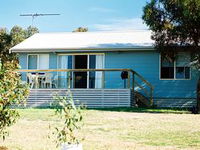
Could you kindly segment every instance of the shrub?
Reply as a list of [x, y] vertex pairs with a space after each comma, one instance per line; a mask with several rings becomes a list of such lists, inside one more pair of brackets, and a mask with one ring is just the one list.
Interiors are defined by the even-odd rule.
[[3, 139], [3, 141], [8, 133], [9, 133], [7, 129], [9, 127], [15, 123], [19, 117], [19, 114], [17, 110], [12, 107], [14, 106], [24, 104], [29, 93], [28, 86], [21, 83], [20, 76], [15, 70], [18, 66], [16, 62], [14, 61], [9, 61], [3, 64], [0, 64], [0, 135]]

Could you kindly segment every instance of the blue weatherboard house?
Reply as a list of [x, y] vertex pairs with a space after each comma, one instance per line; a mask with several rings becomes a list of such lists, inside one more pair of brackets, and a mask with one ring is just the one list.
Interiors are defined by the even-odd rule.
[[75, 33], [40, 33], [36, 34], [10, 49], [10, 52], [18, 54], [21, 67], [20, 73], [23, 81], [29, 83], [31, 90], [28, 102], [29, 106], [47, 106], [52, 99], [52, 95], [56, 93], [64, 95], [69, 88], [75, 99], [78, 99], [81, 103], [85, 103], [89, 107], [126, 107], [138, 105], [145, 106], [149, 106], [154, 105], [158, 107], [191, 107], [196, 104], [196, 97], [197, 71], [190, 67], [190, 53], [182, 51], [179, 52], [176, 61], [172, 62], [165, 59], [161, 56], [159, 52], [154, 49], [154, 41], [151, 40], [151, 31], [131, 31], [129, 32], [97, 32]]

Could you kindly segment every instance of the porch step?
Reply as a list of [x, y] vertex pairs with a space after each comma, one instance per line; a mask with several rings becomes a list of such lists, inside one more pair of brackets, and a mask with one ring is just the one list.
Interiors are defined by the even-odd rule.
[[135, 95], [134, 94], [135, 102], [139, 107], [150, 107], [151, 105], [149, 98], [145, 97], [144, 95], [139, 92], [135, 91], [137, 92], [134, 93]]

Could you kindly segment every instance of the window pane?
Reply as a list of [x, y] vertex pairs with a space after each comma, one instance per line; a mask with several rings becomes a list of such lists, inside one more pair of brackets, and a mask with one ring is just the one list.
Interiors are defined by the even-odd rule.
[[176, 66], [178, 67], [182, 67], [189, 66], [190, 60], [190, 53], [183, 52], [179, 52], [177, 56], [176, 62]]
[[[68, 86], [68, 77], [69, 79], [67, 72], [58, 72], [58, 87], [61, 88], [67, 88]], [[68, 68], [69, 66], [69, 58], [71, 58], [67, 55], [60, 55], [58, 58], [58, 69], [70, 69]]]
[[185, 67], [185, 79], [189, 79], [190, 77], [190, 67]]
[[166, 79], [174, 79], [174, 62], [167, 59], [163, 57], [161, 57], [161, 78]]
[[185, 77], [185, 71], [184, 67], [176, 67], [176, 78], [179, 79], [184, 79]]
[[29, 55], [28, 58], [28, 69], [37, 69], [37, 58], [38, 60], [37, 55]]
[[190, 66], [190, 60], [191, 58], [190, 53], [186, 52], [179, 52], [177, 56], [176, 63], [176, 68], [177, 66], [176, 71], [176, 78], [179, 79], [189, 79], [190, 77], [190, 69], [189, 64]]
[[60, 55], [58, 58], [58, 69], [68, 69], [68, 56], [66, 55]]
[[69, 55], [68, 58], [68, 69], [72, 69], [72, 55]]
[[49, 69], [49, 54], [40, 54], [39, 57], [39, 69]]
[[174, 77], [174, 67], [162, 67], [161, 70], [161, 78], [166, 79], [173, 79]]
[[161, 63], [162, 67], [174, 67], [174, 62], [169, 60], [166, 58], [162, 56], [161, 57]]
[[[89, 88], [95, 88], [95, 72], [89, 72]], [[89, 58], [89, 69], [95, 69], [96, 63], [96, 55], [90, 55]]]
[[[95, 88], [102, 88], [102, 80], [103, 72], [99, 71], [100, 72], [96, 72], [95, 75]], [[103, 67], [104, 63], [103, 61], [104, 59], [103, 60], [104, 56], [102, 55], [96, 55], [96, 69], [102, 69], [104, 66]]]

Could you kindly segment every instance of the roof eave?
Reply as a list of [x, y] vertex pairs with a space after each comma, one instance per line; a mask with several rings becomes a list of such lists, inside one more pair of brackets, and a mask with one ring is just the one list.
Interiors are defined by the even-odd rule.
[[146, 46], [144, 47], [140, 47], [124, 48], [26, 48], [28, 49], [24, 48], [24, 49], [11, 48], [9, 51], [14, 53], [31, 52], [91, 52], [89, 51], [96, 52], [101, 52], [118, 51], [151, 51], [156, 49], [152, 46]]

